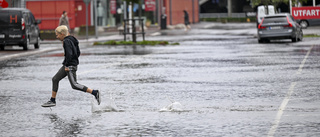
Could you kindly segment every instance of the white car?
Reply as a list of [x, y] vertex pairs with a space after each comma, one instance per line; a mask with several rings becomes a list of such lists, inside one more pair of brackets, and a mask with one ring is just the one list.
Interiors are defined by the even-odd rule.
[[266, 9], [267, 10], [267, 8], [266, 8], [267, 6], [263, 6], [262, 4], [262, 6], [258, 6], [257, 11], [257, 16], [256, 14], [257, 18], [256, 20], [257, 22], [257, 28], [258, 26], [261, 22], [261, 21], [263, 18], [264, 17], [267, 15], [273, 15], [275, 14], [275, 9], [273, 5], [268, 5], [268, 12], [268, 14], [265, 13], [267, 13]]

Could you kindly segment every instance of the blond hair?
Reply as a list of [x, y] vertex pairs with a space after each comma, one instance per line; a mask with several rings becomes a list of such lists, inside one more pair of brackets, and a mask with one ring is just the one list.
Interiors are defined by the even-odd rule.
[[68, 27], [65, 25], [60, 25], [62, 26], [58, 26], [55, 30], [55, 32], [59, 33], [66, 36], [68, 35]]

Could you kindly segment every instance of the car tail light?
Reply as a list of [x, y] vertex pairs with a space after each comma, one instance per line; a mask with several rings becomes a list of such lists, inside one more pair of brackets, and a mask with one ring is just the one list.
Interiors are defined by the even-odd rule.
[[266, 27], [261, 26], [264, 20], [264, 18], [260, 21], [262, 22], [258, 25], [258, 29], [266, 29]]
[[25, 35], [22, 35], [22, 39], [25, 39]]
[[290, 22], [288, 17], [287, 16], [287, 21], [289, 25], [285, 25], [284, 27], [293, 27], [292, 23]]
[[266, 29], [266, 27], [262, 26], [261, 27], [261, 23], [258, 27], [258, 29]]
[[25, 22], [23, 18], [21, 20], [21, 25], [23, 31], [25, 28]]

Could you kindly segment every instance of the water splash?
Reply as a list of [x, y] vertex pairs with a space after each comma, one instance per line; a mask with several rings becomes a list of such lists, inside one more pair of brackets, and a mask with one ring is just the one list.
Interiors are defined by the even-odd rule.
[[181, 103], [177, 102], [174, 102], [166, 106], [159, 110], [161, 112], [180, 112], [184, 111], [183, 106], [182, 107]]
[[111, 96], [106, 98], [101, 98], [101, 103], [99, 106], [98, 104], [95, 98], [96, 97], [92, 97], [91, 104], [91, 109], [92, 113], [108, 112], [118, 112], [119, 110]]
[[169, 97], [167, 95], [167, 99], [172, 103], [168, 105], [159, 110], [161, 112], [180, 112], [184, 111], [183, 106], [181, 105], [182, 104], [173, 100]]

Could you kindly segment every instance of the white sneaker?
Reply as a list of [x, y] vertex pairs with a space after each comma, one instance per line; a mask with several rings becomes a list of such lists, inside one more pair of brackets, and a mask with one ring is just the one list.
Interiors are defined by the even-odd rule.
[[56, 103], [51, 101], [51, 100], [47, 102], [40, 106], [45, 107], [52, 107], [56, 106]]

